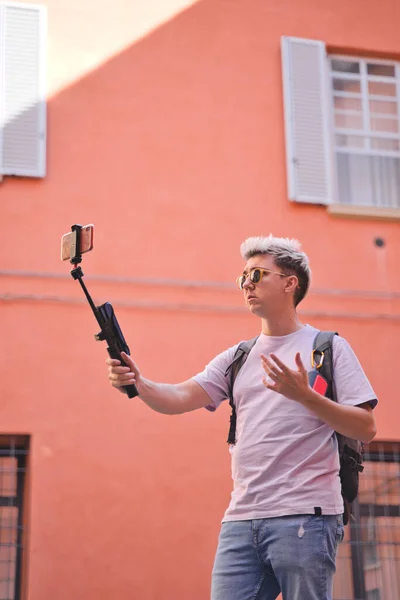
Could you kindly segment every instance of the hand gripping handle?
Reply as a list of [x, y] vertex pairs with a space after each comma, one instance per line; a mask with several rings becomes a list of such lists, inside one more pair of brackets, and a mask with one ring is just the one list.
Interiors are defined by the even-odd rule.
[[[124, 352], [130, 356], [130, 351], [116, 317], [112, 305], [107, 302], [106, 303], [96, 308], [97, 313], [96, 317], [101, 327], [101, 332], [94, 337], [99, 340], [106, 340], [108, 346], [107, 350], [111, 358], [121, 361], [122, 366], [129, 366], [121, 359], [121, 352]], [[138, 391], [135, 385], [133, 384], [123, 388], [126, 392], [129, 398], [133, 398], [139, 395]]]
[[[139, 393], [135, 385], [133, 383], [132, 385], [124, 386], [123, 388], [129, 398], [133, 398], [139, 395]], [[114, 351], [112, 349], [108, 347], [107, 349], [109, 354], [112, 359], [115, 359], [120, 361], [122, 366], [128, 366], [122, 359], [120, 355], [116, 352], [112, 352]]]

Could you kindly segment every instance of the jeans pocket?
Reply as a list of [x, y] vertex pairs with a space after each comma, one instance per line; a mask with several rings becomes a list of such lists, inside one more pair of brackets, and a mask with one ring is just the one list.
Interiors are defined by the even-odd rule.
[[338, 515], [337, 520], [337, 524], [336, 535], [337, 543], [339, 544], [343, 541], [344, 535], [344, 530], [343, 517], [342, 515]]

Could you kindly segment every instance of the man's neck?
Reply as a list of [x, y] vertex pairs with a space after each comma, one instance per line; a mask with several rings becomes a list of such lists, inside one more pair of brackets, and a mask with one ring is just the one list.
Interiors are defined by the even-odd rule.
[[295, 311], [291, 314], [277, 315], [262, 319], [262, 333], [268, 336], [283, 336], [291, 334], [303, 328], [304, 326], [299, 319]]

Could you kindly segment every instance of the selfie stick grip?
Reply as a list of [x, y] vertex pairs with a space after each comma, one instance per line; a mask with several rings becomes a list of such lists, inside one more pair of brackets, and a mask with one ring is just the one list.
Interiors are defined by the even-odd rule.
[[[128, 355], [130, 355], [130, 350], [126, 342], [118, 322], [113, 308], [111, 304], [107, 302], [102, 305], [95, 308], [95, 314], [99, 324], [101, 327], [101, 332], [94, 337], [100, 341], [105, 340], [108, 345], [107, 350], [111, 358], [121, 361], [122, 366], [128, 366], [121, 357], [121, 352], [124, 352]], [[138, 391], [135, 385], [123, 386], [129, 398], [133, 398], [139, 395]]]
[[[139, 395], [138, 391], [135, 385], [133, 383], [132, 385], [126, 386], [123, 387], [129, 398], [133, 398]], [[113, 351], [109, 346], [107, 349], [109, 356], [113, 359], [115, 359], [120, 361], [122, 366], [128, 366], [123, 360], [118, 352]]]

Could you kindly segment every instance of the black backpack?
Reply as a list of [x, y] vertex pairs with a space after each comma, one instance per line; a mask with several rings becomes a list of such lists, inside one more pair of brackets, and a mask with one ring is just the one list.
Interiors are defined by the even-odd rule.
[[[363, 471], [363, 443], [335, 432], [338, 442], [338, 448], [340, 460], [340, 471], [341, 489], [345, 507], [343, 516], [344, 524], [348, 522], [349, 518], [352, 513], [351, 506], [358, 494], [359, 480], [359, 473]], [[336, 402], [337, 401], [333, 372], [333, 364], [332, 345], [335, 332], [321, 331], [316, 335], [313, 345], [314, 367], [329, 384], [325, 396]], [[236, 409], [233, 398], [233, 387], [236, 378], [258, 338], [258, 336], [248, 341], [240, 343], [235, 353], [233, 360], [225, 372], [225, 377], [229, 377], [228, 389], [229, 403], [232, 409], [229, 432], [227, 443], [236, 444]]]

